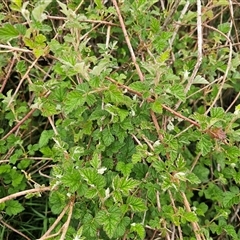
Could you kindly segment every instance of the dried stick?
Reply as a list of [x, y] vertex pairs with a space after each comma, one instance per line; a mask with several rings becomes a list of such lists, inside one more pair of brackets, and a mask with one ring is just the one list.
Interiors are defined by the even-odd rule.
[[40, 238], [37, 240], [42, 240], [47, 239], [49, 235], [57, 225], [63, 217], [67, 211], [69, 207], [69, 205], [66, 205], [62, 212], [61, 213], [58, 217], [53, 224], [44, 235]]
[[68, 203], [69, 207], [69, 211], [67, 220], [63, 226], [62, 233], [60, 240], [64, 240], [69, 226], [72, 215], [74, 203], [75, 202], [75, 198], [72, 198], [70, 201], [69, 205]]
[[3, 220], [0, 219], [0, 223], [7, 227], [8, 228], [20, 235], [24, 238], [28, 240], [32, 240], [31, 239], [21, 232], [11, 226], [3, 221]]
[[178, 31], [181, 25], [181, 21], [184, 16], [186, 13], [190, 4], [190, 3], [191, 2], [187, 1], [182, 11], [181, 10], [181, 14], [176, 24], [175, 23], [175, 28], [171, 39], [169, 41], [170, 47], [172, 50], [172, 45], [176, 37]]
[[202, 28], [202, 15], [201, 0], [197, 0], [197, 31], [198, 49], [198, 55], [197, 62], [195, 66], [191, 76], [187, 84], [185, 89], [185, 93], [187, 93], [189, 90], [197, 73], [202, 62], [202, 47], [203, 43]]
[[[203, 234], [199, 233], [200, 229], [198, 223], [196, 222], [191, 222], [191, 224], [193, 228], [193, 230], [197, 240], [203, 240], [201, 239], [205, 240], [205, 236], [204, 238]], [[183, 198], [184, 204], [187, 211], [188, 212], [192, 212], [190, 206], [190, 205], [184, 192], [181, 193], [181, 194]]]
[[32, 64], [31, 64], [26, 72], [20, 81], [16, 89], [9, 102], [7, 106], [8, 107], [10, 106], [12, 102], [20, 87], [23, 82], [27, 77], [30, 71], [34, 66], [37, 62], [39, 58], [36, 58]]
[[34, 108], [35, 109], [31, 109], [24, 118], [19, 121], [16, 126], [15, 126], [2, 138], [1, 139], [1, 140], [5, 140], [8, 136], [18, 129], [22, 123], [26, 121], [33, 113], [36, 109]]
[[154, 124], [157, 131], [159, 140], [162, 141], [163, 140], [163, 136], [160, 132], [160, 127], [157, 120], [155, 113], [151, 110], [150, 113]]
[[164, 29], [169, 23], [170, 20], [172, 19], [173, 15], [181, 1], [182, 0], [178, 0], [176, 1], [175, 1], [173, 6], [168, 14], [167, 18], [166, 19], [163, 24], [162, 28]]
[[125, 39], [129, 50], [131, 55], [131, 57], [137, 71], [138, 75], [140, 79], [140, 81], [144, 81], [144, 77], [138, 64], [137, 63], [134, 51], [133, 50], [131, 43], [129, 39], [129, 37], [124, 23], [123, 19], [121, 15], [121, 13], [116, 0], [112, 0], [112, 2], [117, 12], [121, 27], [124, 34]]
[[28, 53], [32, 53], [32, 51], [27, 49], [16, 47], [11, 46], [7, 45], [0, 44], [0, 48], [6, 49], [11, 51], [15, 51]]
[[7, 65], [9, 65], [8, 70], [6, 76], [3, 81], [0, 91], [0, 93], [2, 93], [7, 82], [11, 74], [13, 68], [16, 61], [16, 57], [14, 56], [10, 63]]
[[[232, 59], [233, 49], [232, 43], [230, 39], [227, 35], [215, 28], [211, 26], [207, 25], [204, 24], [204, 26], [217, 32], [225, 37], [229, 43], [229, 54], [227, 66], [226, 71], [225, 71], [221, 85], [220, 84], [218, 92], [217, 94], [211, 105], [205, 113], [206, 116], [215, 105], [220, 96], [225, 82], [229, 71], [231, 66]], [[230, 30], [231, 32], [231, 29]]]
[[10, 200], [21, 196], [26, 195], [30, 193], [38, 193], [46, 191], [50, 191], [51, 189], [51, 187], [41, 187], [37, 188], [26, 190], [19, 192], [15, 193], [0, 199], [0, 204]]

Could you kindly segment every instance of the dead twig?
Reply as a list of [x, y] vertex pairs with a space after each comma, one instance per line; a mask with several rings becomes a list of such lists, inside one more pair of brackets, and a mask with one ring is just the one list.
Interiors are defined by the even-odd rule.
[[139, 77], [141, 81], [144, 81], [144, 77], [138, 64], [136, 60], [136, 57], [130, 41], [129, 38], [124, 22], [123, 18], [122, 17], [121, 13], [116, 0], [112, 0], [114, 6], [117, 12], [121, 27], [127, 44], [129, 50], [131, 55], [131, 57], [137, 71]]

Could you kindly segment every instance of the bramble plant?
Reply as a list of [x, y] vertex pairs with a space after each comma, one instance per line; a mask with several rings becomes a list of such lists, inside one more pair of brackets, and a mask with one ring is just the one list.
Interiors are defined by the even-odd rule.
[[24, 2], [19, 0], [4, 1], [0, 6], [0, 72], [1, 102], [0, 177], [1, 239], [72, 239], [76, 240], [115, 239], [178, 239], [183, 240], [240, 239], [239, 220], [240, 195], [239, 188], [240, 179], [239, 166], [240, 109], [239, 94], [239, 20], [238, 4], [233, 1], [158, 1], [154, 0], [122, 1], [81, 1], [77, 0], [63, 1], [48, 0]]

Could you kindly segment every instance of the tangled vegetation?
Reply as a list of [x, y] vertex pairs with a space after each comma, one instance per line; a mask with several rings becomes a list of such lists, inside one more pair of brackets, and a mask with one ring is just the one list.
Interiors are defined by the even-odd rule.
[[0, 4], [0, 110], [0, 202], [1, 218], [0, 239], [58, 239], [62, 240], [131, 239], [158, 239], [203, 240], [240, 239], [239, 215], [240, 201], [240, 166], [239, 161], [240, 117], [239, 86], [240, 45], [239, 36], [240, 20], [239, 3], [235, 0], [192, 1], [136, 0], [87, 0], [70, 0], [66, 1], [46, 0], [37, 1], [3, 0]]

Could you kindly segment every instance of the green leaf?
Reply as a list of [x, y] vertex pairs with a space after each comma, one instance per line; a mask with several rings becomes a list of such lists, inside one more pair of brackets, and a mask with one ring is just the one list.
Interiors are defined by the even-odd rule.
[[158, 99], [153, 103], [151, 103], [151, 109], [156, 113], [157, 113], [161, 114], [162, 112], [162, 104], [161, 106], [162, 102], [160, 99]]
[[125, 164], [124, 162], [120, 161], [117, 163], [116, 169], [117, 171], [121, 171], [122, 174], [127, 177], [129, 176], [133, 167], [133, 165], [134, 164], [130, 163]]
[[213, 145], [212, 141], [211, 141], [209, 136], [205, 134], [203, 135], [202, 135], [198, 143], [197, 142], [197, 146], [200, 150], [202, 155], [205, 156], [210, 152], [211, 152]]
[[210, 113], [211, 117], [214, 118], [223, 120], [226, 113], [225, 112], [223, 108], [219, 107], [213, 107], [215, 108], [211, 108]]
[[223, 227], [223, 228], [226, 232], [227, 234], [231, 236], [233, 240], [238, 240], [239, 239], [239, 235], [237, 234], [234, 226], [229, 224]]
[[64, 103], [65, 105], [65, 109], [66, 113], [70, 113], [71, 112], [75, 109], [80, 106], [84, 106], [82, 105], [84, 104], [86, 100], [86, 96], [85, 98], [82, 93], [76, 90], [71, 91], [73, 92], [68, 93], [66, 99]]
[[10, 200], [6, 202], [6, 214], [10, 216], [15, 215], [16, 215], [24, 210], [24, 207], [16, 200]]
[[95, 187], [99, 190], [103, 189], [105, 185], [106, 184], [105, 179], [102, 175], [98, 174], [97, 170], [96, 170], [92, 168], [87, 168], [83, 169], [80, 169], [80, 173], [81, 175], [88, 184], [89, 185], [93, 187]]
[[15, 187], [19, 186], [21, 184], [24, 177], [24, 175], [22, 174], [17, 173], [16, 171], [12, 171], [11, 173], [12, 181], [12, 186]]
[[126, 231], [127, 226], [129, 226], [130, 222], [130, 218], [128, 217], [124, 217], [124, 219], [123, 217], [117, 226], [114, 236], [115, 238], [115, 236], [118, 237], [122, 237]]
[[129, 191], [131, 191], [139, 185], [139, 181], [126, 177], [121, 178], [117, 175], [113, 180], [112, 185], [115, 191], [116, 190], [121, 191], [126, 197], [129, 193]]
[[46, 13], [45, 15], [44, 12], [47, 7], [52, 1], [53, 0], [41, 0], [43, 1], [39, 1], [37, 6], [33, 9], [32, 14], [35, 20], [41, 22], [46, 19], [47, 19]]
[[64, 208], [66, 205], [66, 196], [65, 194], [58, 191], [55, 191], [51, 193], [49, 200], [51, 208], [51, 210], [53, 214], [57, 214], [61, 213], [61, 212]]
[[198, 219], [197, 215], [193, 212], [184, 212], [183, 217], [185, 219], [189, 222], [197, 222], [198, 220]]
[[105, 128], [102, 132], [102, 139], [103, 141], [105, 146], [109, 146], [110, 144], [114, 142], [115, 139], [110, 130], [111, 129]]
[[226, 22], [218, 25], [218, 30], [226, 34], [227, 33], [229, 32], [231, 27], [229, 22]]
[[74, 192], [80, 187], [81, 183], [81, 177], [80, 173], [76, 170], [71, 171], [73, 172], [68, 172], [65, 174], [64, 175], [61, 179], [62, 183], [67, 187], [68, 187], [70, 192]]
[[224, 207], [229, 208], [231, 208], [234, 204], [238, 204], [240, 202], [240, 198], [239, 198], [238, 194], [237, 194], [233, 192], [227, 191], [223, 193], [222, 204], [223, 202]]
[[201, 164], [200, 164], [196, 166], [193, 171], [196, 176], [202, 181], [200, 182], [207, 183], [209, 180], [209, 175], [210, 171], [209, 168], [208, 168]]
[[115, 206], [115, 205], [111, 207], [110, 206], [109, 210], [103, 210], [98, 212], [96, 218], [97, 222], [101, 225], [103, 225], [103, 228], [109, 238], [112, 238], [115, 232], [120, 221], [122, 215], [119, 206]]
[[198, 75], [194, 78], [193, 83], [194, 84], [209, 84], [209, 82], [204, 78], [199, 75]]
[[99, 227], [97, 223], [91, 214], [87, 213], [84, 215], [83, 222], [83, 231], [85, 234], [83, 235], [87, 235], [86, 234], [92, 237], [96, 237], [97, 229], [97, 227]]
[[132, 196], [129, 196], [127, 199], [127, 203], [134, 213], [135, 212], [139, 212], [146, 211], [147, 209], [147, 208], [143, 200], [143, 199]]
[[141, 92], [145, 92], [145, 91], [149, 90], [149, 85], [147, 83], [140, 81], [136, 82], [134, 82], [129, 85], [129, 87], [133, 90], [137, 91], [141, 93]]
[[84, 198], [85, 197], [89, 199], [93, 199], [98, 193], [98, 190], [95, 188], [89, 188], [89, 190], [88, 188], [84, 194]]
[[170, 90], [172, 95], [173, 95], [180, 100], [184, 102], [186, 98], [186, 95], [185, 94], [183, 85], [177, 84], [173, 84], [175, 85], [171, 86]]
[[145, 238], [146, 232], [145, 234], [145, 229], [143, 225], [139, 223], [132, 223], [131, 225], [130, 232], [136, 232], [140, 238], [141, 239], [143, 240]]
[[20, 12], [21, 11], [22, 1], [23, 0], [11, 0], [10, 8], [14, 11], [19, 11]]
[[189, 172], [190, 173], [187, 173], [186, 177], [189, 182], [193, 184], [200, 184], [201, 182], [199, 178], [193, 173]]
[[13, 38], [17, 38], [19, 35], [19, 34], [16, 28], [11, 24], [7, 23], [8, 24], [3, 24], [5, 25], [1, 28], [0, 29], [0, 40], [5, 41], [3, 42], [7, 42], [13, 39]]
[[40, 137], [39, 142], [39, 147], [41, 148], [47, 145], [47, 143], [48, 145], [50, 138], [51, 140], [54, 135], [54, 131], [52, 130], [43, 130]]

